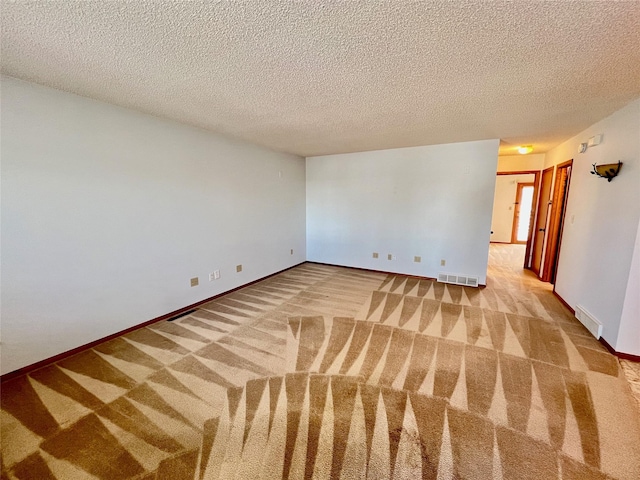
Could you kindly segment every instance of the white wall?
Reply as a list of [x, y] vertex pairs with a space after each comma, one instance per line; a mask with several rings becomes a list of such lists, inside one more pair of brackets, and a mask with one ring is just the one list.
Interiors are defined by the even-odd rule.
[[498, 159], [498, 172], [527, 171], [538, 171], [543, 169], [545, 158], [545, 154], [528, 154], [526, 155], [501, 155]]
[[[408, 274], [436, 277], [438, 272], [477, 275], [481, 284], [485, 283], [499, 140], [484, 141], [406, 148], [307, 158], [307, 259], [313, 261]], [[414, 256], [422, 256], [422, 263], [414, 263]], [[396, 260], [386, 260], [389, 253], [397, 256]], [[446, 259], [446, 267], [440, 267], [440, 259]], [[372, 252], [378, 252], [381, 258], [373, 259]]]
[[620, 352], [640, 355], [640, 224], [639, 222], [632, 259], [630, 272], [625, 297], [625, 301], [623, 307], [616, 348]]
[[[205, 131], [37, 85], [2, 76], [2, 284], [2, 374], [22, 367], [196, 302], [296, 264], [305, 261], [305, 159], [230, 140]], [[221, 279], [209, 283], [207, 274], [220, 268]], [[190, 288], [189, 278], [199, 276], [201, 286]], [[235, 274], [235, 264], [244, 264], [243, 273]]]
[[[558, 164], [570, 159], [574, 159], [555, 290], [572, 308], [581, 305], [603, 323], [603, 337], [613, 348], [618, 349], [619, 329], [627, 289], [640, 216], [640, 98], [547, 153], [544, 167]], [[601, 164], [616, 163], [619, 159], [624, 163], [620, 175], [610, 182], [589, 173], [593, 163]], [[602, 144], [590, 148], [583, 154], [578, 153], [579, 144], [598, 134], [603, 134]], [[640, 318], [636, 317], [632, 325], [626, 325], [626, 329], [638, 331], [640, 327]], [[640, 350], [636, 350], [628, 353], [640, 355]]]
[[491, 242], [511, 243], [513, 223], [515, 211], [515, 205], [518, 183], [533, 183], [535, 179], [535, 174], [526, 174], [522, 175], [498, 175], [496, 181], [491, 228]]

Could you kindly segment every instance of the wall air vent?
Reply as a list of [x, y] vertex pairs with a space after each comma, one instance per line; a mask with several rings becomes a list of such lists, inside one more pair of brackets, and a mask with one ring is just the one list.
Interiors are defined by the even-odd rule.
[[596, 318], [580, 305], [576, 305], [575, 311], [575, 315], [578, 320], [583, 324], [596, 339], [599, 339], [602, 333], [602, 325]]
[[452, 284], [465, 286], [478, 287], [478, 277], [471, 276], [465, 275], [459, 275], [443, 273], [438, 273], [438, 280], [439, 282]]

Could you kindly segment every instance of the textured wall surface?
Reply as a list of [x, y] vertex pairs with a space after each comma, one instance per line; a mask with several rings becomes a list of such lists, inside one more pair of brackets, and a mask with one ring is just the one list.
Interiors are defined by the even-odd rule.
[[513, 147], [521, 143], [534, 143], [537, 153], [546, 151], [640, 96], [640, 2], [490, 2], [466, 1], [392, 2], [317, 0], [294, 2], [201, 2], [142, 0], [134, 2], [2, 2], [2, 70], [5, 74], [213, 130], [279, 150], [307, 156], [498, 138], [503, 140], [502, 154], [513, 153]]

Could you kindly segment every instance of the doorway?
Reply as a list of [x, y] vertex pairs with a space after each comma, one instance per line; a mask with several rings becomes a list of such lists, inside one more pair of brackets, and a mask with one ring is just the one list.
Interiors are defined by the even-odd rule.
[[543, 257], [544, 244], [546, 237], [546, 228], [550, 210], [552, 190], [554, 167], [549, 167], [542, 172], [542, 176], [538, 204], [538, 214], [534, 231], [533, 247], [532, 252], [531, 270], [540, 277]]
[[512, 229], [511, 243], [526, 244], [528, 239], [532, 214], [534, 183], [530, 183], [518, 183], [516, 196], [513, 222]]
[[522, 171], [497, 172], [496, 191], [494, 195], [494, 207], [492, 216], [491, 237], [490, 243], [513, 243], [513, 227], [515, 215], [515, 208], [521, 205], [518, 194], [513, 189], [501, 188], [501, 184], [505, 187], [508, 183], [515, 189], [515, 184], [522, 183], [533, 186], [531, 197], [532, 205], [529, 209], [529, 219], [526, 223], [525, 209], [520, 208], [520, 216], [523, 220], [523, 225], [528, 227], [524, 252], [524, 258], [521, 257], [521, 263], [526, 269], [530, 269], [532, 252], [534, 223], [536, 218], [538, 193], [541, 172], [537, 170], [526, 170]]
[[569, 191], [569, 187], [573, 160], [570, 160], [561, 164], [556, 167], [555, 179], [553, 191], [553, 198], [551, 202], [551, 212], [548, 227], [548, 233], [544, 257], [544, 262], [542, 274], [540, 277], [542, 281], [555, 284], [559, 256], [560, 252], [562, 235]]

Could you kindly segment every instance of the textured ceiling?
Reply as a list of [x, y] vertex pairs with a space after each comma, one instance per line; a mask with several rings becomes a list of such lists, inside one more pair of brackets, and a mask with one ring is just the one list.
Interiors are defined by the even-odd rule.
[[314, 0], [293, 2], [257, 0], [245, 1], [2, 1], [2, 73], [208, 129], [275, 149], [305, 156], [494, 138], [502, 139], [501, 153], [513, 153], [513, 146], [526, 142], [543, 152], [594, 123], [640, 95], [640, 2], [586, 1], [436, 2]]

